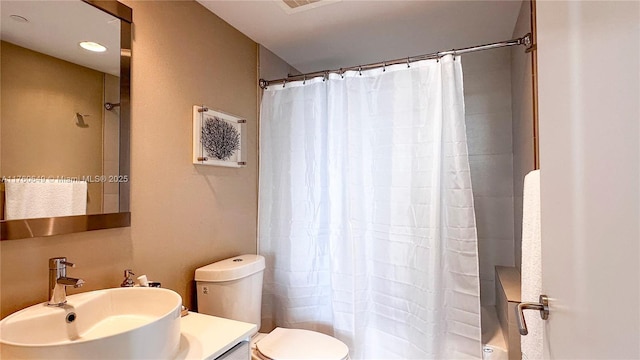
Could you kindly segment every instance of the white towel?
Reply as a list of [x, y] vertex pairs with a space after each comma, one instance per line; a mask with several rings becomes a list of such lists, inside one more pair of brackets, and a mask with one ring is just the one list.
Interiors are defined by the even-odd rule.
[[[527, 174], [524, 180], [523, 203], [522, 250], [521, 271], [522, 275], [521, 288], [521, 301], [526, 302], [538, 302], [539, 296], [542, 292], [541, 240], [540, 213], [540, 170], [536, 170]], [[538, 314], [538, 312], [525, 312], [526, 321], [529, 334], [521, 337], [521, 344], [522, 356], [524, 360], [537, 360], [543, 358], [543, 321]]]
[[87, 181], [67, 181], [47, 180], [37, 181], [15, 180], [5, 180], [5, 220], [81, 215], [86, 214], [87, 196]]

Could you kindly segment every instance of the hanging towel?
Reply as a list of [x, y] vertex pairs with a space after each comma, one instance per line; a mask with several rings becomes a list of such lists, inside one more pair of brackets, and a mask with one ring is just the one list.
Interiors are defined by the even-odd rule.
[[47, 180], [37, 181], [5, 180], [5, 220], [82, 215], [86, 214], [87, 194], [87, 181], [69, 181]]
[[[521, 290], [521, 301], [526, 302], [538, 302], [539, 296], [542, 292], [541, 239], [540, 214], [540, 170], [535, 170], [527, 174], [524, 180], [523, 203], [522, 248], [522, 256], [521, 269], [522, 273]], [[538, 316], [538, 312], [525, 312], [526, 321], [529, 334], [521, 337], [522, 360], [537, 360], [543, 358], [543, 320]]]

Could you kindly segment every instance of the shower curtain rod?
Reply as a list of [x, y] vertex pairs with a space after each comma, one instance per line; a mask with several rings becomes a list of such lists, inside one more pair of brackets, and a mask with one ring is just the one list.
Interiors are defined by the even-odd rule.
[[531, 32], [522, 37], [510, 40], [476, 46], [450, 50], [398, 59], [338, 69], [312, 72], [298, 75], [290, 75], [286, 78], [271, 80], [259, 79], [259, 86], [263, 89], [270, 85], [277, 84], [285, 84], [290, 81], [304, 80], [319, 76], [327, 77], [331, 73], [343, 74], [346, 71], [358, 71], [384, 67], [391, 65], [406, 63], [408, 65], [413, 62], [431, 59], [438, 59], [447, 55], [460, 55], [473, 52], [511, 46], [525, 45], [528, 51], [533, 48]]

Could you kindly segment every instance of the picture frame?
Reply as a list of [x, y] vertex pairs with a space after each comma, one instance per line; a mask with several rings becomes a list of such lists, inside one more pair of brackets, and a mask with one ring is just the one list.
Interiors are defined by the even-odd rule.
[[246, 162], [244, 159], [243, 128], [246, 123], [246, 119], [233, 115], [224, 112], [212, 110], [208, 107], [203, 105], [193, 105], [193, 164], [198, 165], [233, 167], [237, 168], [246, 166]]

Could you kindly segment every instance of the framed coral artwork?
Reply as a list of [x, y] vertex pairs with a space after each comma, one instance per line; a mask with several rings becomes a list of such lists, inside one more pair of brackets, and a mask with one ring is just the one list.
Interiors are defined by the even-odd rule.
[[200, 165], [208, 165], [232, 167], [241, 167], [246, 165], [243, 155], [242, 132], [246, 120], [230, 114], [212, 110], [205, 106], [199, 105], [193, 106], [193, 163]]

